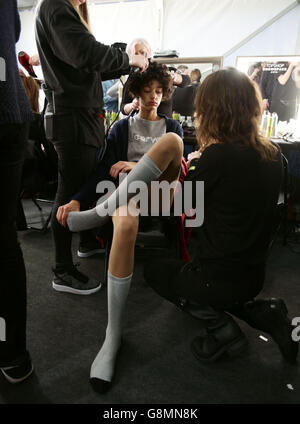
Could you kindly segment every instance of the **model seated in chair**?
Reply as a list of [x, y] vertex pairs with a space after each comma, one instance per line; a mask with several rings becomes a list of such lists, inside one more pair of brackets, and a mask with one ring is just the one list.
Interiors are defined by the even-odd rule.
[[[60, 207], [57, 214], [58, 221], [65, 227], [69, 212], [78, 211], [84, 207], [86, 209], [94, 205], [99, 197], [96, 190], [98, 183], [101, 181], [111, 179], [114, 183], [118, 181], [119, 173], [124, 173], [129, 172], [160, 137], [166, 133], [172, 132], [178, 134], [182, 139], [183, 133], [181, 125], [176, 121], [163, 115], [158, 114], [157, 110], [162, 100], [168, 98], [172, 91], [172, 79], [166, 67], [155, 62], [150, 62], [146, 72], [133, 74], [128, 83], [127, 88], [132, 94], [139, 98], [141, 105], [139, 113], [133, 116], [130, 116], [115, 123], [108, 136], [106, 153], [101, 161], [98, 165], [96, 171], [78, 193], [74, 195], [69, 203]], [[91, 229], [95, 226], [90, 225]]]
[[[134, 181], [143, 181], [147, 184], [156, 179], [162, 179], [171, 182], [176, 181], [180, 173], [183, 149], [182, 144], [182, 128], [178, 122], [157, 114], [157, 109], [162, 99], [171, 93], [172, 80], [165, 66], [154, 63], [149, 64], [148, 69], [143, 73], [137, 73], [131, 77], [129, 88], [133, 95], [139, 97], [140, 105], [140, 110], [137, 115], [123, 119], [114, 125], [108, 137], [107, 151], [103, 160], [100, 164], [98, 171], [74, 198], [71, 202], [59, 208], [57, 214], [58, 221], [63, 225], [67, 224], [72, 231], [81, 231], [81, 228], [95, 228], [110, 220], [109, 216], [101, 217], [92, 209], [86, 214], [79, 212], [81, 203], [90, 206], [97, 198], [96, 187], [99, 181], [110, 178], [115, 182], [119, 173], [131, 171], [125, 180]], [[113, 377], [117, 352], [121, 344], [121, 323], [126, 301], [130, 286], [134, 263], [134, 249], [138, 227], [139, 217], [130, 215], [126, 204], [118, 202], [119, 207], [112, 218], [114, 230], [108, 270], [108, 324], [104, 343], [92, 365], [90, 374], [93, 387], [99, 392], [104, 392], [108, 390]], [[111, 206], [120, 193], [127, 195], [122, 182], [118, 189], [104, 202], [99, 204], [96, 208], [108, 208], [114, 212]], [[171, 192], [171, 204], [173, 192]]]
[[195, 182], [204, 180], [204, 224], [194, 230], [196, 245], [191, 263], [165, 259], [147, 265], [145, 269], [145, 279], [159, 294], [202, 321], [207, 329], [206, 336], [196, 338], [191, 345], [192, 351], [199, 361], [213, 361], [221, 357], [225, 352], [233, 356], [239, 354], [247, 344], [246, 337], [228, 312], [247, 322], [250, 326], [270, 334], [278, 346], [284, 358], [291, 363], [296, 362], [298, 344], [292, 340], [292, 326], [287, 316], [287, 309], [282, 299], [253, 299], [261, 292], [264, 283], [267, 254], [272, 235], [274, 220], [282, 176], [281, 154], [273, 144], [259, 134], [262, 100], [254, 85], [247, 76], [230, 67], [212, 74], [205, 79], [198, 91], [195, 102], [196, 118], [198, 122], [197, 136], [199, 151], [191, 161], [186, 179]]

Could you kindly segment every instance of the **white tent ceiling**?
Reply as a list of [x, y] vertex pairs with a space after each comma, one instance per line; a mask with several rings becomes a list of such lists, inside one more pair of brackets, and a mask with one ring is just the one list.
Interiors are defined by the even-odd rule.
[[[265, 55], [272, 54], [294, 54], [300, 52], [300, 0], [88, 0], [90, 4], [90, 15], [93, 33], [98, 40], [106, 44], [111, 44], [116, 41], [128, 42], [136, 37], [142, 37], [148, 39], [154, 50], [161, 49], [170, 49], [179, 51], [180, 57], [231, 56], [242, 46], [256, 39], [259, 33], [269, 33], [267, 38], [259, 37], [259, 46], [252, 43], [255, 54]], [[38, 0], [18, 0], [22, 24], [22, 31], [18, 48], [22, 50], [29, 50], [32, 54], [36, 52], [34, 37], [34, 12], [29, 9], [36, 4]], [[287, 15], [291, 16], [295, 8], [293, 19], [282, 19]], [[280, 38], [275, 46], [269, 40]], [[285, 25], [273, 25], [281, 20]], [[242, 54], [247, 55], [246, 49]]]
[[197, 55], [197, 49], [200, 56], [204, 56], [215, 55], [213, 56], [225, 55], [241, 43], [250, 38], [266, 26], [297, 5], [297, 1], [293, 0], [214, 0], [203, 0], [199, 1], [189, 0], [164, 0], [164, 7], [163, 43], [165, 48], [176, 49], [180, 54], [183, 50], [186, 56], [193, 56]]
[[[23, 9], [28, 9], [33, 7], [37, 4], [38, 0], [17, 0], [18, 8]], [[89, 0], [87, 1], [91, 4], [104, 3], [122, 2], [133, 1], [131, 0]]]

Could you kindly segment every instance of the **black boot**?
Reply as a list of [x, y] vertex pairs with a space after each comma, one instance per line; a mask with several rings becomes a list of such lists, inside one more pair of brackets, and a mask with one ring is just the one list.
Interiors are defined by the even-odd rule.
[[237, 324], [229, 315], [222, 313], [220, 315], [220, 319], [215, 319], [207, 322], [207, 336], [203, 337], [196, 337], [191, 344], [191, 349], [196, 358], [200, 361], [205, 362], [214, 362], [224, 354], [226, 353], [233, 357], [239, 355], [246, 347], [248, 343], [246, 338]]
[[293, 328], [287, 314], [288, 314], [287, 307], [282, 299], [271, 298], [269, 299], [262, 299], [251, 301], [239, 307], [233, 308], [230, 312], [247, 323], [254, 328], [270, 334], [273, 339], [277, 344], [285, 360], [293, 364], [296, 362], [298, 350], [298, 343], [292, 340], [292, 334]]

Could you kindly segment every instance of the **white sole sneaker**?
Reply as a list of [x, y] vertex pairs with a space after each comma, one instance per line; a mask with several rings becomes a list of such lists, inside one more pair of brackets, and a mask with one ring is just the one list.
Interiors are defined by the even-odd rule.
[[82, 258], [86, 258], [94, 255], [98, 253], [104, 253], [105, 251], [104, 247], [99, 249], [92, 250], [88, 252], [80, 252], [78, 249], [77, 253], [78, 257]]
[[69, 293], [74, 294], [85, 295], [89, 295], [95, 293], [101, 289], [102, 285], [102, 283], [98, 284], [100, 285], [96, 287], [91, 289], [83, 290], [77, 289], [67, 286], [62, 285], [60, 284], [56, 284], [53, 279], [52, 284], [52, 286], [56, 291]]
[[15, 367], [5, 368], [0, 368], [1, 371], [4, 376], [9, 383], [14, 384], [20, 383], [26, 379], [33, 373], [34, 369], [33, 365], [31, 365], [31, 368], [29, 372], [25, 375], [19, 378], [14, 378], [8, 375], [5, 371], [6, 370], [8, 370], [13, 368]]

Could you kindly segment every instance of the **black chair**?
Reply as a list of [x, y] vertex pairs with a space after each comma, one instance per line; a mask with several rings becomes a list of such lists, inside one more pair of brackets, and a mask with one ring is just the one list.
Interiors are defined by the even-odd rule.
[[173, 111], [178, 113], [183, 116], [194, 116], [194, 101], [198, 85], [196, 84], [191, 84], [182, 88], [176, 88], [172, 96], [172, 105]]
[[[58, 161], [56, 152], [52, 144], [46, 139], [43, 124], [43, 119], [41, 114], [34, 113], [35, 120], [31, 123], [23, 168], [20, 193], [18, 202], [17, 221], [17, 229], [20, 230], [32, 229], [37, 231], [46, 232], [51, 218], [52, 210], [45, 212], [39, 203], [49, 204], [53, 204], [57, 186], [57, 165]], [[41, 227], [34, 226], [27, 223], [26, 215], [24, 211], [23, 202], [24, 197], [30, 199], [40, 212]]]

